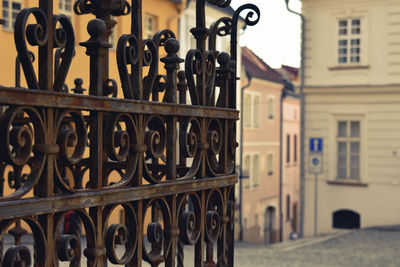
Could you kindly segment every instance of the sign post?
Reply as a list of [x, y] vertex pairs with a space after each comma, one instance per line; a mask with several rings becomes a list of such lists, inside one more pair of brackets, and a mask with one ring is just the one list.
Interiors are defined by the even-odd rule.
[[318, 204], [318, 174], [322, 173], [323, 171], [323, 161], [322, 157], [323, 153], [323, 139], [321, 138], [310, 138], [309, 141], [309, 172], [314, 174], [315, 176], [314, 191], [314, 236], [318, 235], [317, 234], [317, 224]]

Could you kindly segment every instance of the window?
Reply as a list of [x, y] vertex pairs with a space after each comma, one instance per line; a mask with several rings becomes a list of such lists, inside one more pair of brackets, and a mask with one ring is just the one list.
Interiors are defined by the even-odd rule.
[[338, 64], [361, 64], [361, 24], [362, 22], [360, 18], [353, 18], [351, 19], [340, 19], [338, 22]]
[[274, 98], [270, 96], [269, 98], [268, 96], [267, 109], [268, 115], [268, 119], [272, 120], [274, 117]]
[[109, 44], [111, 45], [111, 49], [115, 50], [116, 48], [116, 43], [117, 45], [116, 38], [116, 33], [115, 33], [117, 29], [114, 27], [111, 32], [111, 33], [109, 37]]
[[290, 219], [290, 195], [287, 195], [286, 198], [286, 220], [289, 221]]
[[337, 179], [360, 179], [360, 121], [344, 121], [338, 121], [337, 149]]
[[147, 14], [145, 15], [144, 26], [144, 39], [152, 39], [155, 32], [156, 32], [157, 26], [157, 17], [153, 15]]
[[244, 156], [243, 165], [243, 176], [247, 177], [243, 179], [243, 182], [244, 188], [250, 188], [250, 164], [251, 164], [250, 160], [250, 155], [246, 155]]
[[248, 128], [251, 127], [251, 97], [249, 94], [245, 94], [244, 99], [243, 117], [244, 121], [244, 127]]
[[244, 105], [243, 109], [244, 127], [247, 128], [259, 128], [260, 126], [260, 95], [256, 93], [246, 92], [244, 96]]
[[2, 3], [2, 18], [4, 19], [4, 23], [3, 27], [6, 29], [13, 30], [14, 28], [15, 21], [18, 13], [22, 8], [22, 4], [18, 1], [3, 0]]
[[268, 175], [272, 175], [273, 173], [273, 154], [271, 153], [267, 155], [267, 173]]
[[[116, 49], [117, 42], [116, 38], [117, 34], [117, 30], [118, 24], [115, 24], [115, 26], [111, 28], [111, 33], [109, 37], [109, 41], [108, 41], [111, 46], [111, 49], [114, 50]], [[111, 16], [111, 20], [112, 20], [116, 22], [116, 18], [113, 16]]]
[[260, 96], [258, 95], [254, 95], [253, 98], [253, 110], [254, 108], [253, 115], [253, 124], [254, 128], [258, 128], [259, 126], [259, 110]]
[[73, 4], [72, 0], [59, 0], [59, 12], [66, 15], [70, 20], [71, 20], [73, 13]]
[[248, 154], [244, 156], [243, 165], [243, 174], [246, 178], [243, 179], [243, 185], [245, 189], [249, 189], [252, 187], [258, 187], [259, 185], [259, 155], [255, 154]]
[[293, 148], [294, 148], [293, 159], [294, 162], [297, 162], [297, 135], [294, 135], [294, 139]]
[[286, 148], [286, 162], [289, 163], [290, 161], [290, 135], [287, 135], [286, 142], [287, 143]]
[[253, 183], [253, 187], [257, 187], [259, 184], [259, 157], [258, 155], [254, 155], [253, 158], [252, 172], [251, 176]]

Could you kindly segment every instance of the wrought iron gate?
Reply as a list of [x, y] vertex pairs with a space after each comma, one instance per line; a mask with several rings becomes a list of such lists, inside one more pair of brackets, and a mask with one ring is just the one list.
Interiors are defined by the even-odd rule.
[[[82, 82], [78, 78], [72, 94], [66, 90], [65, 80], [75, 52], [75, 41], [73, 27], [66, 15], [53, 15], [53, 0], [39, 0], [39, 7], [23, 9], [15, 20], [15, 44], [18, 54], [17, 65], [21, 64], [28, 88], [0, 86], [0, 103], [3, 109], [0, 122], [1, 195], [0, 206], [1, 266], [26, 266], [32, 264], [36, 266], [58, 266], [59, 262], [70, 262], [70, 266], [79, 266], [83, 262], [89, 266], [105, 266], [108, 262], [130, 266], [142, 266], [142, 259], [154, 266], [164, 263], [168, 266], [183, 266], [183, 249], [186, 244], [194, 247], [193, 266], [233, 266], [233, 242], [235, 199], [234, 186], [238, 179], [235, 170], [236, 122], [238, 115], [236, 108], [236, 42], [239, 14], [246, 9], [250, 9], [244, 21], [250, 26], [258, 22], [259, 10], [253, 5], [242, 6], [234, 13], [233, 18], [221, 18], [208, 29], [205, 24], [205, 0], [196, 0], [196, 26], [191, 31], [197, 41], [197, 49], [190, 50], [184, 60], [178, 57], [179, 44], [173, 32], [166, 30], [157, 32], [152, 39], [142, 40], [141, 0], [133, 0], [131, 4], [123, 0], [78, 0], [74, 6], [75, 13], [97, 15], [87, 26], [90, 39], [81, 43], [90, 59], [90, 86], [87, 94], [83, 94]], [[108, 78], [108, 39], [112, 29], [111, 16], [131, 14], [131, 33], [122, 35], [117, 44], [117, 62], [122, 96], [118, 95], [117, 82]], [[215, 51], [215, 40], [220, 36], [231, 36], [231, 54]], [[81, 233], [64, 233], [61, 229], [73, 214], [82, 228]], [[25, 231], [23, 225], [33, 234], [33, 248], [22, 246], [20, 240]], [[121, 224], [112, 224], [108, 219], [116, 209], [121, 210]], [[7, 231], [15, 236], [14, 244], [8, 247], [3, 242]], [[230, 0], [207, 0], [210, 4], [226, 8]], [[165, 76], [158, 72], [159, 61], [163, 62], [166, 72]], [[38, 57], [35, 62], [27, 44], [32, 49], [38, 49]], [[157, 57], [162, 46], [168, 54], [162, 58]], [[144, 219], [149, 211], [152, 215], [148, 222]], [[146, 65], [149, 70], [147, 76], [142, 73]], [[186, 104], [188, 90], [191, 104]], [[212, 256], [216, 244], [218, 255]], [[178, 71], [184, 61], [184, 70]], [[111, 180], [111, 174], [119, 178]]]

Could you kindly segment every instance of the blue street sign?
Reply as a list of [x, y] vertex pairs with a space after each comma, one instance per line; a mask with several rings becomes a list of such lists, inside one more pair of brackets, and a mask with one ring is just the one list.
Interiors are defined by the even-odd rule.
[[322, 152], [323, 146], [323, 139], [321, 138], [310, 138], [309, 142], [309, 146], [310, 152]]
[[313, 158], [312, 160], [312, 164], [316, 166], [320, 163], [319, 159], [317, 158]]

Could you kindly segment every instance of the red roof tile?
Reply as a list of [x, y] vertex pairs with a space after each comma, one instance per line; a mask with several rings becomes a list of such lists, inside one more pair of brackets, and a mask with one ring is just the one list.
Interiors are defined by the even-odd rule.
[[293, 75], [298, 76], [299, 69], [298, 68], [286, 65], [283, 65], [280, 67], [292, 73]]
[[249, 48], [245, 47], [241, 47], [242, 59], [242, 63], [245, 67], [247, 72], [253, 77], [254, 77], [279, 83], [283, 83], [283, 79], [280, 73], [273, 69], [260, 58], [252, 51]]

